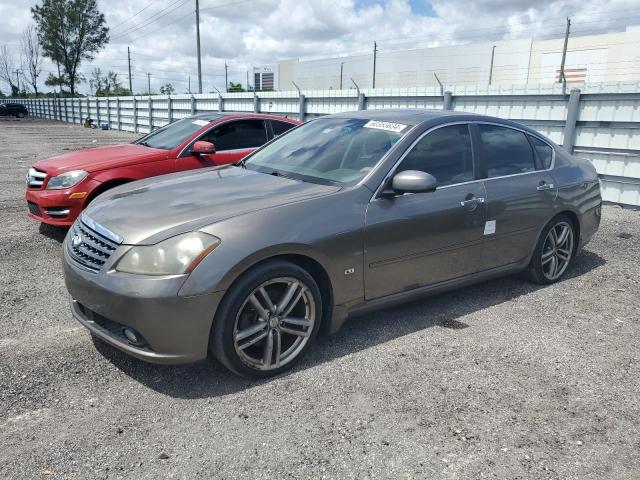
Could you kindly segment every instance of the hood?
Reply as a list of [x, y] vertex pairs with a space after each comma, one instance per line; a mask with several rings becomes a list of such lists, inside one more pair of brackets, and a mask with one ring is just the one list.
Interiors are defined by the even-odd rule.
[[57, 175], [70, 170], [84, 170], [90, 172], [119, 167], [165, 158], [169, 152], [165, 150], [157, 149], [135, 144], [124, 144], [92, 148], [75, 151], [38, 161], [34, 167], [53, 175]]
[[152, 244], [172, 236], [197, 229], [232, 217], [335, 192], [341, 188], [335, 186], [319, 185], [270, 175], [232, 166], [223, 166], [171, 174], [130, 183], [105, 192], [94, 201], [84, 214], [97, 224], [122, 238], [124, 244]]

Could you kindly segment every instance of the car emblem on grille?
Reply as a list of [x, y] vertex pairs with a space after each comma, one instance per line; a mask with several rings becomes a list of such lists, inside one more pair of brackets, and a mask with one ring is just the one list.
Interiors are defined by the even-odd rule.
[[71, 241], [72, 246], [75, 248], [79, 247], [82, 243], [82, 239], [80, 235], [76, 233], [72, 236]]

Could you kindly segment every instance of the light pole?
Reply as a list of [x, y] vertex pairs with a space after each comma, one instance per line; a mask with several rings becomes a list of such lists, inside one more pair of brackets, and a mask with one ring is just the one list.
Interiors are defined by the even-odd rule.
[[343, 70], [344, 62], [341, 62], [340, 67], [340, 90], [342, 90], [343, 86]]
[[148, 80], [148, 94], [150, 97], [151, 93], [151, 88], [150, 83], [151, 73], [148, 72], [147, 74]]

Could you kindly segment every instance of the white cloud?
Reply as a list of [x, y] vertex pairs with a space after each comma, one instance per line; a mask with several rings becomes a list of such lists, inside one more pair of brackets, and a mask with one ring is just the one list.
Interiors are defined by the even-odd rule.
[[[372, 51], [373, 40], [377, 40], [381, 51], [414, 47], [507, 38], [519, 38], [563, 35], [565, 16], [571, 16], [574, 32], [594, 33], [622, 29], [627, 25], [640, 23], [636, 0], [558, 0], [547, 2], [536, 0], [373, 0], [200, 0], [203, 79], [206, 91], [224, 87], [224, 63], [229, 63], [229, 80], [245, 83], [245, 72], [253, 66], [288, 58], [314, 58]], [[133, 1], [129, 0], [101, 0], [99, 4], [112, 28], [110, 44], [98, 54], [93, 64], [84, 64], [82, 69], [87, 75], [96, 65], [104, 71], [115, 70], [126, 83], [127, 73], [127, 45], [131, 47], [135, 91], [146, 91], [146, 72], [152, 72], [152, 89], [164, 83], [172, 83], [180, 93], [186, 90], [188, 76], [194, 90], [197, 82], [194, 1], [190, 0]], [[5, 44], [17, 54], [22, 29], [31, 22], [30, 8], [35, 0], [0, 0], [0, 45]], [[44, 69], [53, 71], [54, 67], [47, 62]], [[79, 89], [85, 92], [89, 89], [85, 83]]]

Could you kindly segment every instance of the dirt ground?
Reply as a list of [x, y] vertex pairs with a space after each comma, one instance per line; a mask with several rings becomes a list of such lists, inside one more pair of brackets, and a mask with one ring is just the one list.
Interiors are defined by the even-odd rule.
[[146, 365], [105, 346], [93, 344], [88, 333], [71, 318], [62, 276], [60, 243], [65, 232], [40, 226], [26, 217], [25, 172], [35, 160], [68, 150], [132, 140], [131, 133], [92, 130], [49, 121], [0, 119], [0, 129], [0, 347], [0, 479], [93, 478], [459, 478], [640, 479], [640, 211], [605, 206], [601, 230], [574, 263], [566, 281], [544, 288], [527, 283], [515, 275], [350, 320], [336, 336], [320, 338], [304, 362], [285, 376], [254, 383], [237, 378], [212, 361], [181, 367]]

